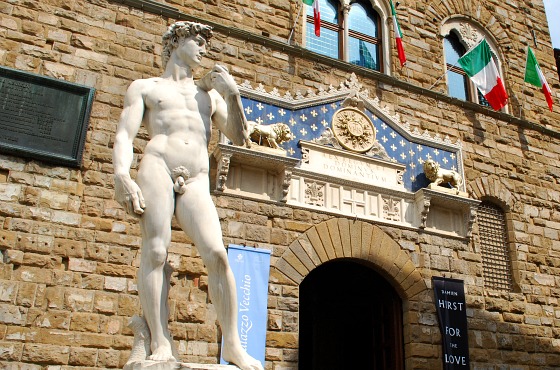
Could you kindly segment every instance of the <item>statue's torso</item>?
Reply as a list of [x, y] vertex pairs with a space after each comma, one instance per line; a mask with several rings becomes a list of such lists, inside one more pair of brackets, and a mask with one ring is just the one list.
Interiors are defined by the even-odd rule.
[[160, 78], [146, 80], [144, 95], [145, 110], [143, 123], [149, 133], [150, 139], [145, 149], [145, 156], [155, 156], [161, 158], [170, 171], [180, 166], [186, 167], [193, 178], [200, 173], [208, 173], [208, 154], [207, 147], [211, 132], [212, 101], [209, 94], [192, 83], [183, 84]]

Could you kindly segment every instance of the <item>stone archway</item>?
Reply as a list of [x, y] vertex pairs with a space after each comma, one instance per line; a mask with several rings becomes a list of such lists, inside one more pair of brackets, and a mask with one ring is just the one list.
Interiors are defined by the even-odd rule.
[[274, 266], [279, 272], [297, 285], [314, 269], [325, 262], [340, 258], [353, 258], [368, 261], [391, 282], [404, 300], [408, 300], [427, 289], [426, 283], [407, 252], [402, 249], [399, 244], [377, 226], [361, 221], [355, 221], [344, 218], [335, 218], [314, 226], [309, 229], [289, 246]]
[[[364, 262], [375, 269], [391, 285], [402, 300], [402, 324], [403, 332], [407, 332], [419, 324], [414, 321], [414, 306], [411, 302], [416, 301], [420, 302], [429, 300], [430, 293], [425, 281], [407, 251], [403, 250], [400, 245], [378, 226], [362, 221], [343, 218], [334, 218], [311, 227], [288, 247], [272, 267], [277, 278], [285, 284], [299, 286], [306, 277], [317, 267], [327, 262], [339, 260], [352, 259]], [[404, 349], [405, 368], [411, 367], [416, 346], [406, 335], [403, 339]], [[294, 333], [288, 333], [294, 342], [290, 344], [290, 348], [299, 348], [298, 340]]]
[[519, 195], [513, 193], [507, 189], [500, 179], [491, 177], [484, 177], [480, 178], [477, 178], [468, 184], [466, 188], [469, 195], [475, 199], [490, 199], [496, 202], [502, 206], [506, 212], [513, 210], [515, 203], [520, 199]]

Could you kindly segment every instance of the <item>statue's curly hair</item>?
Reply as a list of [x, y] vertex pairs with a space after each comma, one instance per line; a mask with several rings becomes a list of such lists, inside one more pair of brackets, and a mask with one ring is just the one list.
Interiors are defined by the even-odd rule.
[[200, 35], [207, 41], [213, 36], [212, 27], [198, 23], [186, 21], [178, 21], [169, 26], [168, 30], [164, 33], [162, 43], [163, 43], [162, 56], [163, 69], [165, 68], [173, 51], [178, 45], [179, 39], [188, 37], [194, 35]]

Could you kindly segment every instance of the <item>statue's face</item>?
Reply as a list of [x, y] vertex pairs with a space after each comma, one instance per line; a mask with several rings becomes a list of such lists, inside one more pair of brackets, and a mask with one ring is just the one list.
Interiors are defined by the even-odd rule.
[[206, 52], [206, 40], [200, 35], [194, 35], [186, 38], [182, 38], [179, 42], [179, 44], [176, 50], [181, 61], [182, 61], [186, 64], [192, 68], [197, 66], [201, 63], [202, 59]]

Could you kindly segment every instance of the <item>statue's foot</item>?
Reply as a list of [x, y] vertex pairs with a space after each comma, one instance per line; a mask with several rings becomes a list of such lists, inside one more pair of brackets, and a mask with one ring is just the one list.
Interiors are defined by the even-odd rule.
[[237, 349], [229, 348], [231, 349], [223, 348], [222, 355], [223, 359], [230, 363], [232, 363], [239, 367], [242, 370], [263, 370], [263, 366], [261, 362], [248, 355], [246, 351], [240, 347]]
[[170, 347], [166, 346], [161, 346], [153, 350], [151, 355], [149, 357], [148, 355], [148, 360], [157, 361], [176, 361], [175, 357], [172, 355], [172, 351]]

